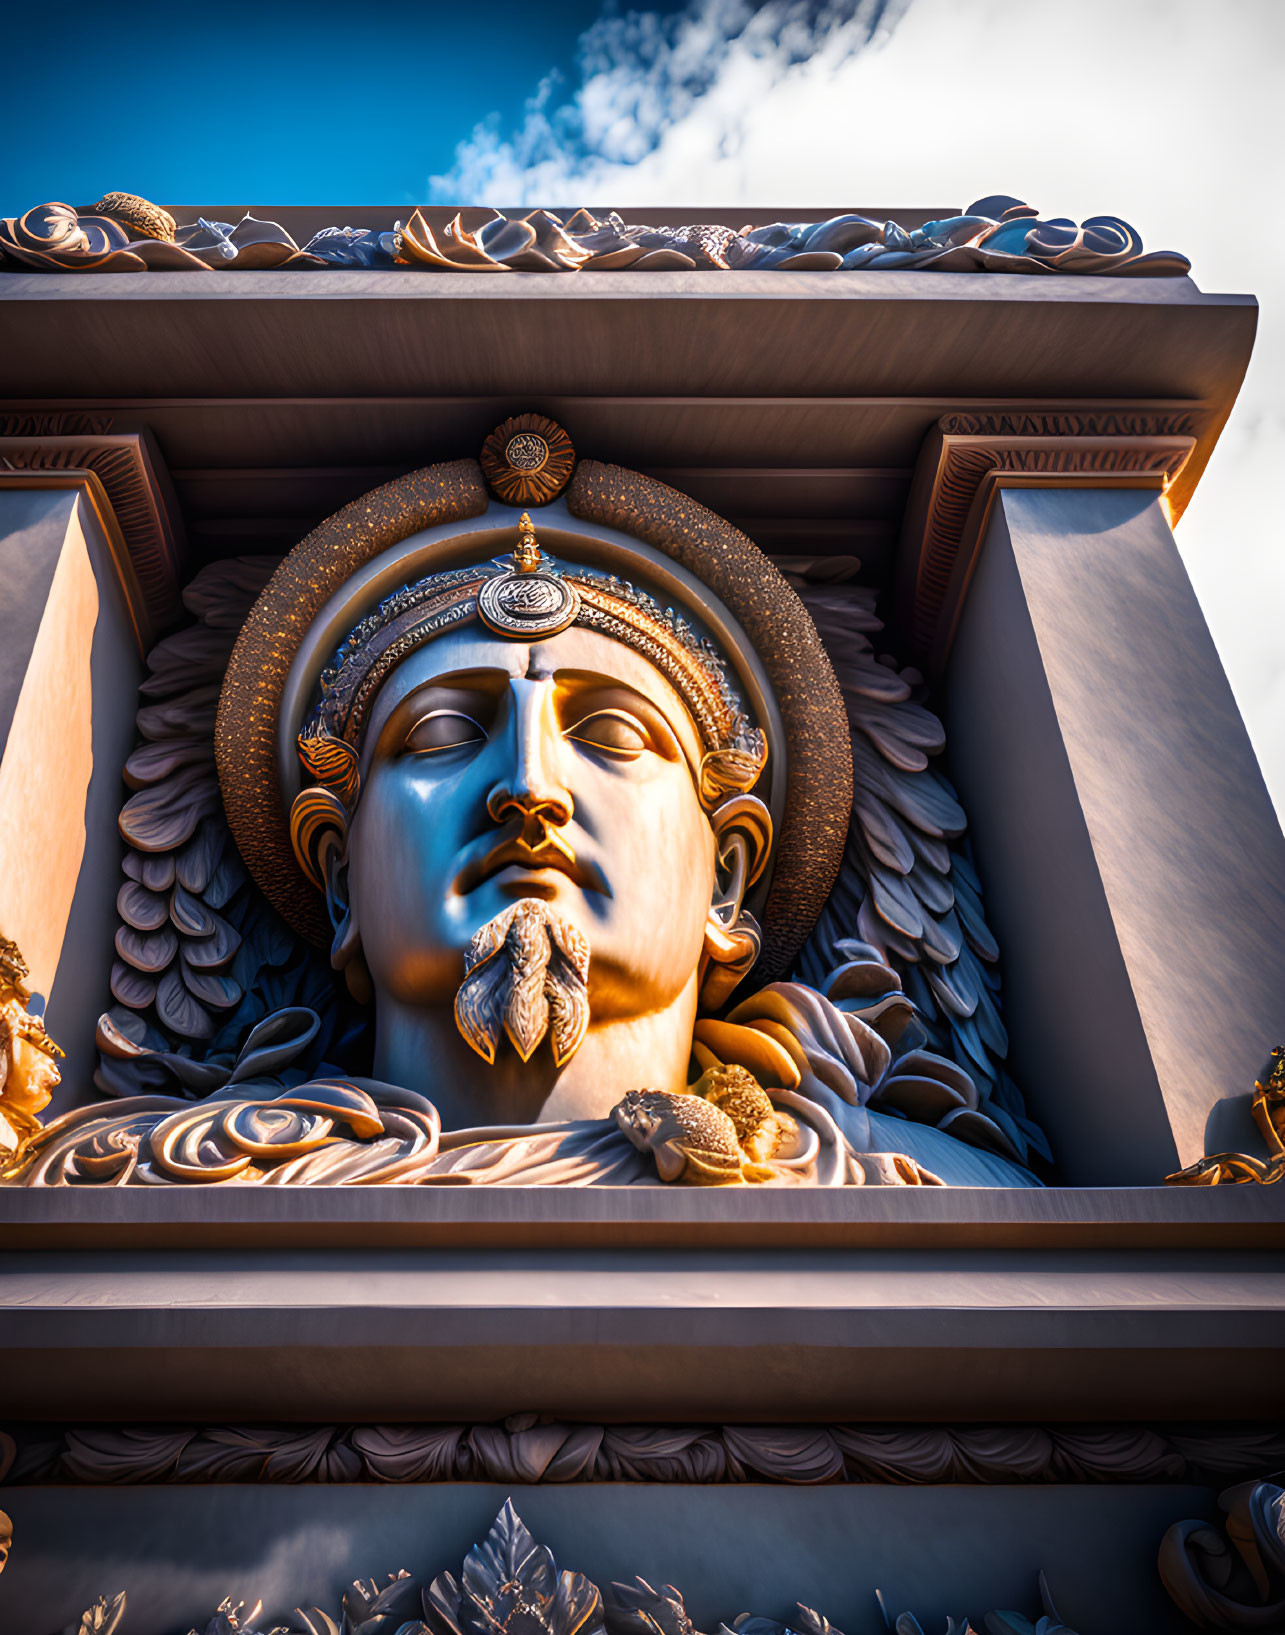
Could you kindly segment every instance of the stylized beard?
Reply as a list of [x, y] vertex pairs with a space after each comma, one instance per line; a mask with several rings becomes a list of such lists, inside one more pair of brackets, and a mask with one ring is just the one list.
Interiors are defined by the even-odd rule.
[[474, 935], [465, 954], [465, 976], [455, 999], [455, 1020], [464, 1040], [490, 1064], [494, 1063], [502, 1029], [507, 1034], [522, 1061], [527, 1061], [548, 1032], [556, 1065], [560, 1067], [570, 1059], [586, 1035], [589, 1017], [587, 980], [590, 954], [588, 942], [576, 928], [553, 915], [543, 901], [533, 898], [521, 900], [492, 919]]

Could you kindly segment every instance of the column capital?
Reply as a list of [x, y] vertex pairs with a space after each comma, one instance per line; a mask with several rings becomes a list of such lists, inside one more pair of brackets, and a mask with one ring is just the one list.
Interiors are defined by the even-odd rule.
[[153, 435], [144, 427], [127, 428], [112, 414], [68, 413], [0, 414], [0, 485], [18, 488], [60, 486], [81, 488], [96, 511], [110, 541], [124, 551], [118, 569], [144, 652], [161, 632], [181, 617], [179, 566], [185, 545], [181, 515], [165, 464]]
[[940, 673], [949, 653], [996, 491], [1002, 487], [1069, 486], [1169, 488], [1195, 450], [1199, 414], [1166, 406], [1123, 409], [1104, 404], [1073, 409], [1049, 408], [953, 413], [943, 416], [925, 438], [916, 463], [905, 510], [894, 588], [894, 616], [909, 656], [931, 673]]

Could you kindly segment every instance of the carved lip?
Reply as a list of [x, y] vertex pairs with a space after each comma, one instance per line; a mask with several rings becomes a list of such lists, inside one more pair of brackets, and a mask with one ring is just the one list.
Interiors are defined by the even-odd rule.
[[531, 847], [520, 840], [507, 840], [494, 847], [479, 860], [468, 862], [458, 877], [457, 888], [464, 895], [506, 869], [515, 868], [533, 873], [553, 870], [565, 875], [584, 890], [597, 892], [609, 898], [612, 894], [606, 879], [599, 867], [571, 857], [553, 846]]

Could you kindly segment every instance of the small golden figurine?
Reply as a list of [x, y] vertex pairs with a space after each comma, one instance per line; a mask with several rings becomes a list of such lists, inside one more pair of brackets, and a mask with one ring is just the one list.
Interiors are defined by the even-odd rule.
[[770, 1162], [785, 1136], [797, 1133], [794, 1121], [776, 1111], [767, 1095], [745, 1068], [733, 1066], [711, 1068], [685, 1094], [648, 1090], [630, 1092], [613, 1111], [619, 1127], [639, 1150], [653, 1155], [660, 1179], [698, 1185], [721, 1185], [774, 1180]]
[[47, 1034], [41, 1014], [31, 1012], [32, 995], [24, 983], [29, 970], [14, 942], [0, 936], [0, 1173], [9, 1168], [28, 1142], [42, 1127], [38, 1115], [48, 1104], [61, 1076], [56, 1062], [65, 1054]]
[[1273, 1184], [1285, 1177], [1285, 1046], [1276, 1046], [1255, 1083], [1251, 1112], [1268, 1148], [1269, 1157], [1265, 1160], [1247, 1154], [1227, 1152], [1207, 1156], [1165, 1179], [1168, 1185], [1210, 1185], [1250, 1183]]

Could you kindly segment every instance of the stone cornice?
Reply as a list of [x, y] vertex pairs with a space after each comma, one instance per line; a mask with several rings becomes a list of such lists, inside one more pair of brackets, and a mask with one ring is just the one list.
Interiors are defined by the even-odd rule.
[[1081, 411], [1035, 409], [993, 413], [957, 413], [944, 416], [926, 438], [917, 461], [905, 511], [895, 595], [897, 621], [909, 655], [931, 672], [940, 672], [948, 654], [997, 487], [1090, 484], [1099, 487], [1153, 487], [1164, 492], [1178, 476], [1196, 447], [1197, 415], [1169, 409], [1129, 410], [1087, 407]]

